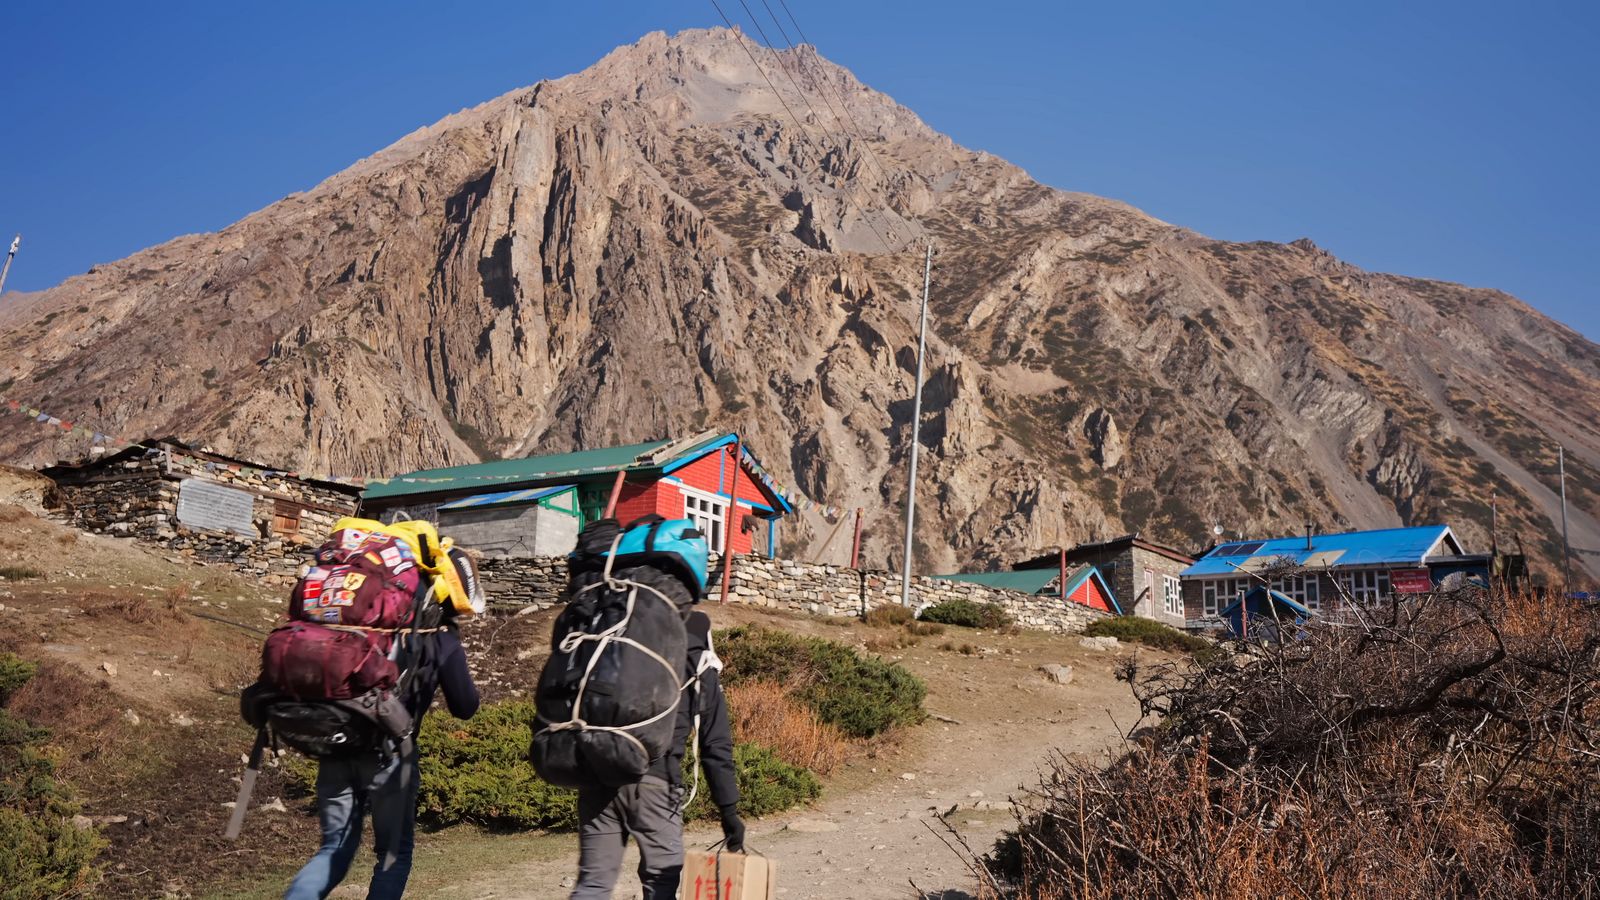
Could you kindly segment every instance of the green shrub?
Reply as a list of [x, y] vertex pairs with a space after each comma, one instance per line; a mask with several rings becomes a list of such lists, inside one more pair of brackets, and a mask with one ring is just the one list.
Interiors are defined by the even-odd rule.
[[547, 784], [536, 775], [528, 757], [534, 711], [532, 702], [504, 702], [484, 707], [470, 720], [462, 721], [440, 715], [424, 723], [419, 741], [420, 768], [419, 815], [430, 825], [444, 826], [467, 822], [496, 829], [571, 829], [577, 825], [576, 793]]
[[[464, 721], [444, 716], [431, 717], [423, 726], [419, 743], [420, 760], [419, 817], [426, 825], [438, 827], [467, 823], [500, 830], [573, 830], [578, 824], [576, 792], [552, 786], [538, 777], [527, 757], [534, 711], [531, 702], [519, 701], [484, 706], [472, 719]], [[816, 798], [821, 793], [821, 782], [810, 771], [784, 763], [767, 748], [747, 743], [735, 747], [736, 778], [741, 791], [741, 813], [753, 816], [769, 815]], [[702, 777], [700, 792], [687, 814], [691, 817], [716, 817]], [[317, 766], [312, 761], [309, 765], [291, 764], [292, 772], [314, 784]], [[693, 775], [685, 758], [685, 784], [692, 784]]]
[[6, 900], [81, 894], [100, 879], [94, 861], [105, 842], [94, 829], [79, 829], [70, 821], [80, 811], [68, 788], [54, 779], [54, 765], [39, 746], [48, 734], [12, 715], [2, 706], [34, 673], [35, 667], [8, 653], [0, 653], [0, 897]]
[[0, 653], [0, 707], [8, 703], [12, 695], [31, 679], [37, 671], [37, 666], [10, 653]]
[[44, 573], [37, 569], [25, 566], [0, 566], [0, 580], [18, 581], [42, 578]]
[[1104, 636], [1167, 651], [1187, 653], [1203, 663], [1210, 661], [1223, 651], [1213, 642], [1150, 619], [1134, 616], [1121, 616], [1110, 618], [1098, 619], [1085, 628], [1084, 634], [1091, 637]]
[[947, 625], [996, 630], [1008, 627], [1012, 624], [1012, 618], [1000, 607], [993, 604], [978, 603], [963, 599], [952, 599], [940, 603], [923, 610], [920, 617], [923, 621]]
[[[743, 743], [736, 746], [734, 754], [737, 782], [741, 797], [739, 807], [742, 816], [762, 817], [780, 812], [815, 799], [821, 794], [822, 786], [817, 776], [808, 770], [791, 765], [778, 758], [771, 749], [752, 743]], [[685, 819], [717, 819], [718, 812], [711, 800], [709, 790], [702, 776], [694, 801], [685, 812]], [[689, 770], [691, 763], [686, 755], [684, 778], [686, 790], [694, 784], [694, 774]]]
[[922, 681], [899, 665], [864, 655], [840, 643], [754, 626], [743, 626], [718, 632], [715, 638], [718, 653], [725, 665], [723, 680], [729, 684], [763, 679], [796, 685], [796, 697], [814, 710], [822, 721], [836, 726], [848, 736], [862, 738], [875, 736], [898, 726], [916, 724], [926, 717], [922, 705], [927, 690]]

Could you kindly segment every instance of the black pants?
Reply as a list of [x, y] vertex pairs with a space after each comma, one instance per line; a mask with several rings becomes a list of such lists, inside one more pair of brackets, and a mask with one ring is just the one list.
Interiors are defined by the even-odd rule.
[[609, 900], [613, 894], [628, 837], [632, 836], [639, 845], [641, 860], [638, 871], [645, 900], [672, 900], [676, 897], [683, 861], [683, 826], [678, 803], [678, 791], [661, 778], [647, 775], [641, 782], [620, 788], [588, 788], [579, 791], [580, 843], [579, 875], [569, 900]]

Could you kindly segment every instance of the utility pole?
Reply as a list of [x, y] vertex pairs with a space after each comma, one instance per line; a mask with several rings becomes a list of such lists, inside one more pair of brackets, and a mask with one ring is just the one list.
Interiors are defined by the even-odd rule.
[[916, 495], [918, 452], [920, 444], [920, 414], [922, 395], [928, 304], [933, 246], [931, 241], [926, 245], [924, 287], [921, 306], [918, 349], [915, 380], [913, 414], [910, 426], [910, 459], [906, 513], [905, 541], [902, 574], [901, 604], [905, 607], [910, 607], [910, 582], [912, 567], [915, 499]]
[[1564, 446], [1558, 443], [1558, 468], [1560, 480], [1561, 518], [1563, 541], [1563, 562], [1564, 594], [1571, 592], [1570, 567], [1570, 542], [1568, 530], [1566, 485], [1564, 463]]
[[0, 266], [0, 292], [3, 292], [3, 285], [13, 260], [18, 251], [20, 243], [20, 234], [17, 234], [12, 241], [5, 261], [2, 268]]

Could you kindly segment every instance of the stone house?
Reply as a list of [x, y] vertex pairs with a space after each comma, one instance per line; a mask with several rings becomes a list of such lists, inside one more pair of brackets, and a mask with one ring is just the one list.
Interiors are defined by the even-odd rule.
[[1141, 616], [1179, 627], [1185, 625], [1185, 613], [1180, 573], [1195, 562], [1192, 556], [1179, 550], [1144, 538], [1134, 533], [1099, 542], [1087, 543], [1017, 563], [1013, 568], [1017, 570], [1041, 569], [1054, 565], [1070, 568], [1094, 566], [1109, 586], [1124, 614]]
[[291, 573], [300, 562], [296, 547], [320, 544], [337, 518], [355, 513], [359, 487], [306, 477], [186, 445], [173, 438], [143, 441], [120, 451], [73, 464], [60, 464], [40, 470], [57, 485], [55, 505], [75, 526], [90, 531], [133, 537], [209, 561], [228, 561], [249, 570], [279, 574]]
[[1466, 556], [1449, 525], [1423, 526], [1228, 542], [1213, 548], [1181, 573], [1184, 605], [1189, 628], [1221, 627], [1220, 614], [1254, 587], [1266, 585], [1318, 616], [1337, 612], [1344, 596], [1373, 602], [1397, 593], [1423, 593], [1453, 573], [1488, 574], [1488, 556]]

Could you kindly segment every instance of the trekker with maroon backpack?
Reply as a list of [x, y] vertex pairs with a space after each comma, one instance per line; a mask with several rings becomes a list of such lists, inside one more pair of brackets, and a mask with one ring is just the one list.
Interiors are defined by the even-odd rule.
[[458, 718], [471, 718], [480, 703], [458, 635], [457, 617], [482, 612], [485, 600], [472, 560], [422, 521], [384, 525], [370, 520], [343, 519], [303, 572], [291, 598], [290, 623], [275, 630], [263, 649], [262, 678], [242, 697], [243, 714], [261, 730], [228, 836], [237, 835], [261, 753], [267, 744], [285, 744], [319, 760], [316, 794], [322, 837], [321, 847], [290, 883], [285, 900], [322, 900], [343, 880], [359, 847], [364, 817], [372, 814], [376, 861], [367, 897], [371, 900], [389, 900], [403, 896], [411, 867], [420, 772], [415, 736], [438, 690], [442, 688], [449, 711]]

